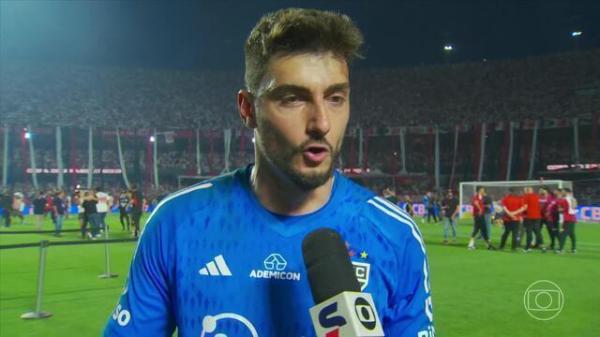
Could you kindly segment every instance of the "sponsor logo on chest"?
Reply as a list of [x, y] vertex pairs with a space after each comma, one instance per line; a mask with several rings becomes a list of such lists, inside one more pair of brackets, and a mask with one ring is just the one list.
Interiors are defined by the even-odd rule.
[[301, 273], [286, 270], [287, 268], [287, 262], [281, 254], [277, 253], [272, 253], [263, 261], [263, 265], [264, 269], [252, 269], [249, 275], [250, 278], [275, 279], [282, 280], [300, 281], [301, 277]]

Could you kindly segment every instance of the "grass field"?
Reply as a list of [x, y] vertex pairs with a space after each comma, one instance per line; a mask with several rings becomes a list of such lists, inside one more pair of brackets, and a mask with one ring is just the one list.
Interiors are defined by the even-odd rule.
[[[459, 241], [452, 245], [442, 245], [442, 224], [419, 224], [426, 240], [430, 263], [436, 331], [438, 337], [529, 336], [553, 336], [600, 337], [600, 325], [597, 318], [600, 312], [600, 224], [577, 224], [578, 253], [561, 255], [536, 251], [527, 254], [484, 250], [481, 243], [477, 251], [466, 250], [467, 237], [471, 228], [467, 220], [459, 224]], [[112, 271], [119, 274], [119, 278], [99, 279], [98, 275], [104, 273], [104, 245], [60, 246], [50, 247], [48, 252], [43, 309], [52, 312], [54, 316], [45, 320], [25, 321], [18, 316], [34, 308], [39, 248], [0, 250], [0, 337], [14, 337], [41, 336], [45, 337], [66, 336], [98, 336], [119, 296], [135, 245], [130, 242], [110, 245]], [[524, 294], [529, 285], [537, 280], [550, 280], [560, 287], [564, 295], [564, 309], [552, 320], [542, 321], [531, 318], [524, 308]], [[78, 233], [68, 233], [62, 238], [39, 234], [0, 235], [0, 245], [31, 242], [78, 239]], [[107, 222], [113, 225], [112, 238], [128, 237], [117, 224], [118, 218], [112, 215]], [[498, 241], [502, 229], [493, 227], [493, 242]], [[72, 229], [77, 228], [76, 219], [71, 218], [64, 227]], [[34, 229], [31, 225], [13, 225], [12, 229]], [[51, 229], [48, 219], [45, 229]]]

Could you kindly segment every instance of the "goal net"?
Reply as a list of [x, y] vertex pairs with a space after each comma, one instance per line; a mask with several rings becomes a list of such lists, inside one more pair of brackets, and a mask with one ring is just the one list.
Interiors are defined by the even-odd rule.
[[520, 181], [482, 181], [460, 182], [459, 187], [460, 215], [467, 214], [472, 214], [472, 209], [470, 204], [477, 187], [481, 186], [485, 187], [487, 195], [491, 197], [495, 206], [498, 206], [499, 201], [507, 194], [510, 187], [515, 187], [521, 190], [525, 187], [532, 187], [537, 192], [538, 189], [543, 186], [550, 190], [558, 188], [568, 188], [572, 189], [572, 182], [563, 180], [524, 180]]

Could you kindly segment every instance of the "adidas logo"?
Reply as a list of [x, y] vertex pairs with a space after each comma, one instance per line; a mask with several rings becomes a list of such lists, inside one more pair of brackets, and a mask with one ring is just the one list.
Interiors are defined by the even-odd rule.
[[211, 276], [233, 276], [225, 261], [222, 255], [219, 255], [214, 258], [214, 260], [206, 264], [206, 267], [200, 269], [199, 272], [200, 275]]

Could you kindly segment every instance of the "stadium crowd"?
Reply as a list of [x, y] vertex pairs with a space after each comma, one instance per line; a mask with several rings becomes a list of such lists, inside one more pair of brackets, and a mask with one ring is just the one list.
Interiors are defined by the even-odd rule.
[[[511, 60], [384, 69], [357, 69], [353, 74], [353, 113], [350, 124], [365, 127], [431, 125], [452, 125], [477, 122], [491, 122], [555, 117], [559, 118], [596, 113], [600, 104], [600, 95], [597, 81], [600, 76], [600, 50], [593, 50]], [[4, 122], [16, 124], [53, 125], [77, 125], [140, 128], [158, 127], [218, 129], [240, 126], [235, 106], [235, 92], [244, 85], [238, 71], [186, 71], [166, 70], [32, 64], [3, 64], [0, 79], [0, 110]]]
[[[511, 236], [510, 246], [512, 251], [519, 249], [526, 253], [538, 249], [545, 253], [548, 249], [563, 255], [567, 237], [571, 242], [571, 253], [577, 253], [575, 228], [577, 221], [576, 215], [578, 202], [570, 188], [554, 188], [541, 184], [522, 188], [511, 186], [503, 188], [504, 192], [497, 201], [492, 196], [485, 186], [477, 186], [473, 195], [466, 198], [471, 200], [469, 205], [462, 204], [453, 190], [436, 193], [429, 191], [424, 194], [420, 200], [424, 212], [418, 215], [414, 208], [416, 199], [409, 195], [399, 196], [393, 189], [385, 188], [381, 194], [390, 202], [398, 205], [414, 218], [421, 216], [421, 223], [443, 222], [443, 244], [454, 244], [457, 239], [457, 223], [462, 208], [473, 215], [473, 230], [468, 245], [469, 250], [475, 250], [477, 239], [483, 239], [488, 250], [504, 249], [509, 236]], [[492, 244], [492, 225], [502, 226], [503, 230], [498, 247]]]
[[74, 211], [77, 215], [81, 231], [81, 238], [98, 239], [107, 228], [105, 217], [112, 211], [118, 211], [122, 230], [130, 232], [132, 236], [137, 238], [140, 232], [140, 219], [143, 211], [151, 211], [156, 204], [168, 194], [163, 186], [154, 190], [153, 199], [146, 199], [136, 185], [132, 184], [129, 189], [117, 189], [105, 190], [101, 187], [93, 188], [84, 188], [79, 185], [71, 191], [55, 188], [44, 190], [34, 190], [24, 193], [17, 185], [14, 190], [4, 189], [0, 194], [0, 205], [3, 227], [8, 228], [13, 224], [13, 218], [18, 217], [20, 221], [19, 225], [23, 225], [25, 220], [24, 215], [33, 214], [36, 229], [41, 231], [49, 218], [54, 226], [54, 235], [60, 238], [64, 221]]
[[[484, 122], [498, 122], [590, 116], [592, 125], [600, 108], [600, 63], [600, 49], [510, 60], [386, 69], [357, 69], [353, 73], [353, 112], [350, 125], [370, 129], [384, 127], [445, 125], [449, 131], [456, 125]], [[241, 127], [236, 112], [234, 94], [243, 84], [238, 71], [185, 71], [107, 67], [51, 65], [19, 63], [2, 65], [0, 80], [0, 114], [7, 125], [60, 126], [72, 128], [70, 142], [63, 151], [63, 167], [88, 168], [87, 131], [78, 127], [144, 129], [157, 128], [214, 130]], [[408, 134], [406, 142], [406, 167], [402, 167], [399, 142], [395, 136], [371, 137], [362, 162], [358, 160], [356, 139], [347, 139], [341, 161], [344, 168], [368, 168], [371, 178], [361, 181], [380, 193], [390, 186], [395, 186], [398, 194], [416, 200], [433, 187], [434, 135], [430, 133]], [[217, 148], [203, 140], [200, 167], [197, 168], [195, 146], [190, 139], [175, 138], [174, 142], [160, 145], [157, 155], [157, 167], [161, 176], [161, 186], [154, 188], [143, 187], [151, 201], [177, 188], [177, 177], [183, 175], [217, 175], [224, 171], [225, 163], [221, 137]], [[472, 141], [477, 135], [475, 129], [461, 136], [459, 165], [454, 167], [451, 131], [441, 135], [440, 168], [446, 182], [450, 171], [456, 171], [457, 180], [473, 180], [476, 147]], [[574, 163], [571, 128], [540, 131], [536, 169], [539, 177], [549, 164]], [[125, 169], [141, 183], [150, 176], [150, 153], [146, 133], [140, 137], [123, 138]], [[15, 140], [9, 154], [12, 171], [16, 178], [11, 185], [13, 190], [26, 195], [34, 192], [24, 171], [30, 164], [25, 143]], [[98, 168], [120, 168], [115, 139], [95, 134], [93, 167]], [[486, 180], [503, 179], [499, 166], [500, 148], [505, 132], [488, 130], [489, 152], [484, 174]], [[36, 141], [35, 159], [38, 170], [58, 167], [53, 135], [51, 130]], [[580, 162], [594, 162], [599, 158], [600, 150], [594, 143], [592, 126], [581, 130]], [[574, 185], [579, 199], [590, 205], [600, 203], [600, 183], [593, 179]], [[251, 143], [241, 150], [235, 138], [229, 168], [241, 167], [252, 159]], [[515, 178], [521, 178], [527, 157], [526, 146], [516, 151]], [[99, 178], [103, 186], [121, 186], [120, 175]], [[42, 188], [52, 191], [56, 176], [41, 174]], [[85, 184], [85, 178], [71, 178], [70, 185]], [[521, 137], [529, 137], [531, 131], [520, 130]], [[388, 174], [403, 177], [385, 178]]]

